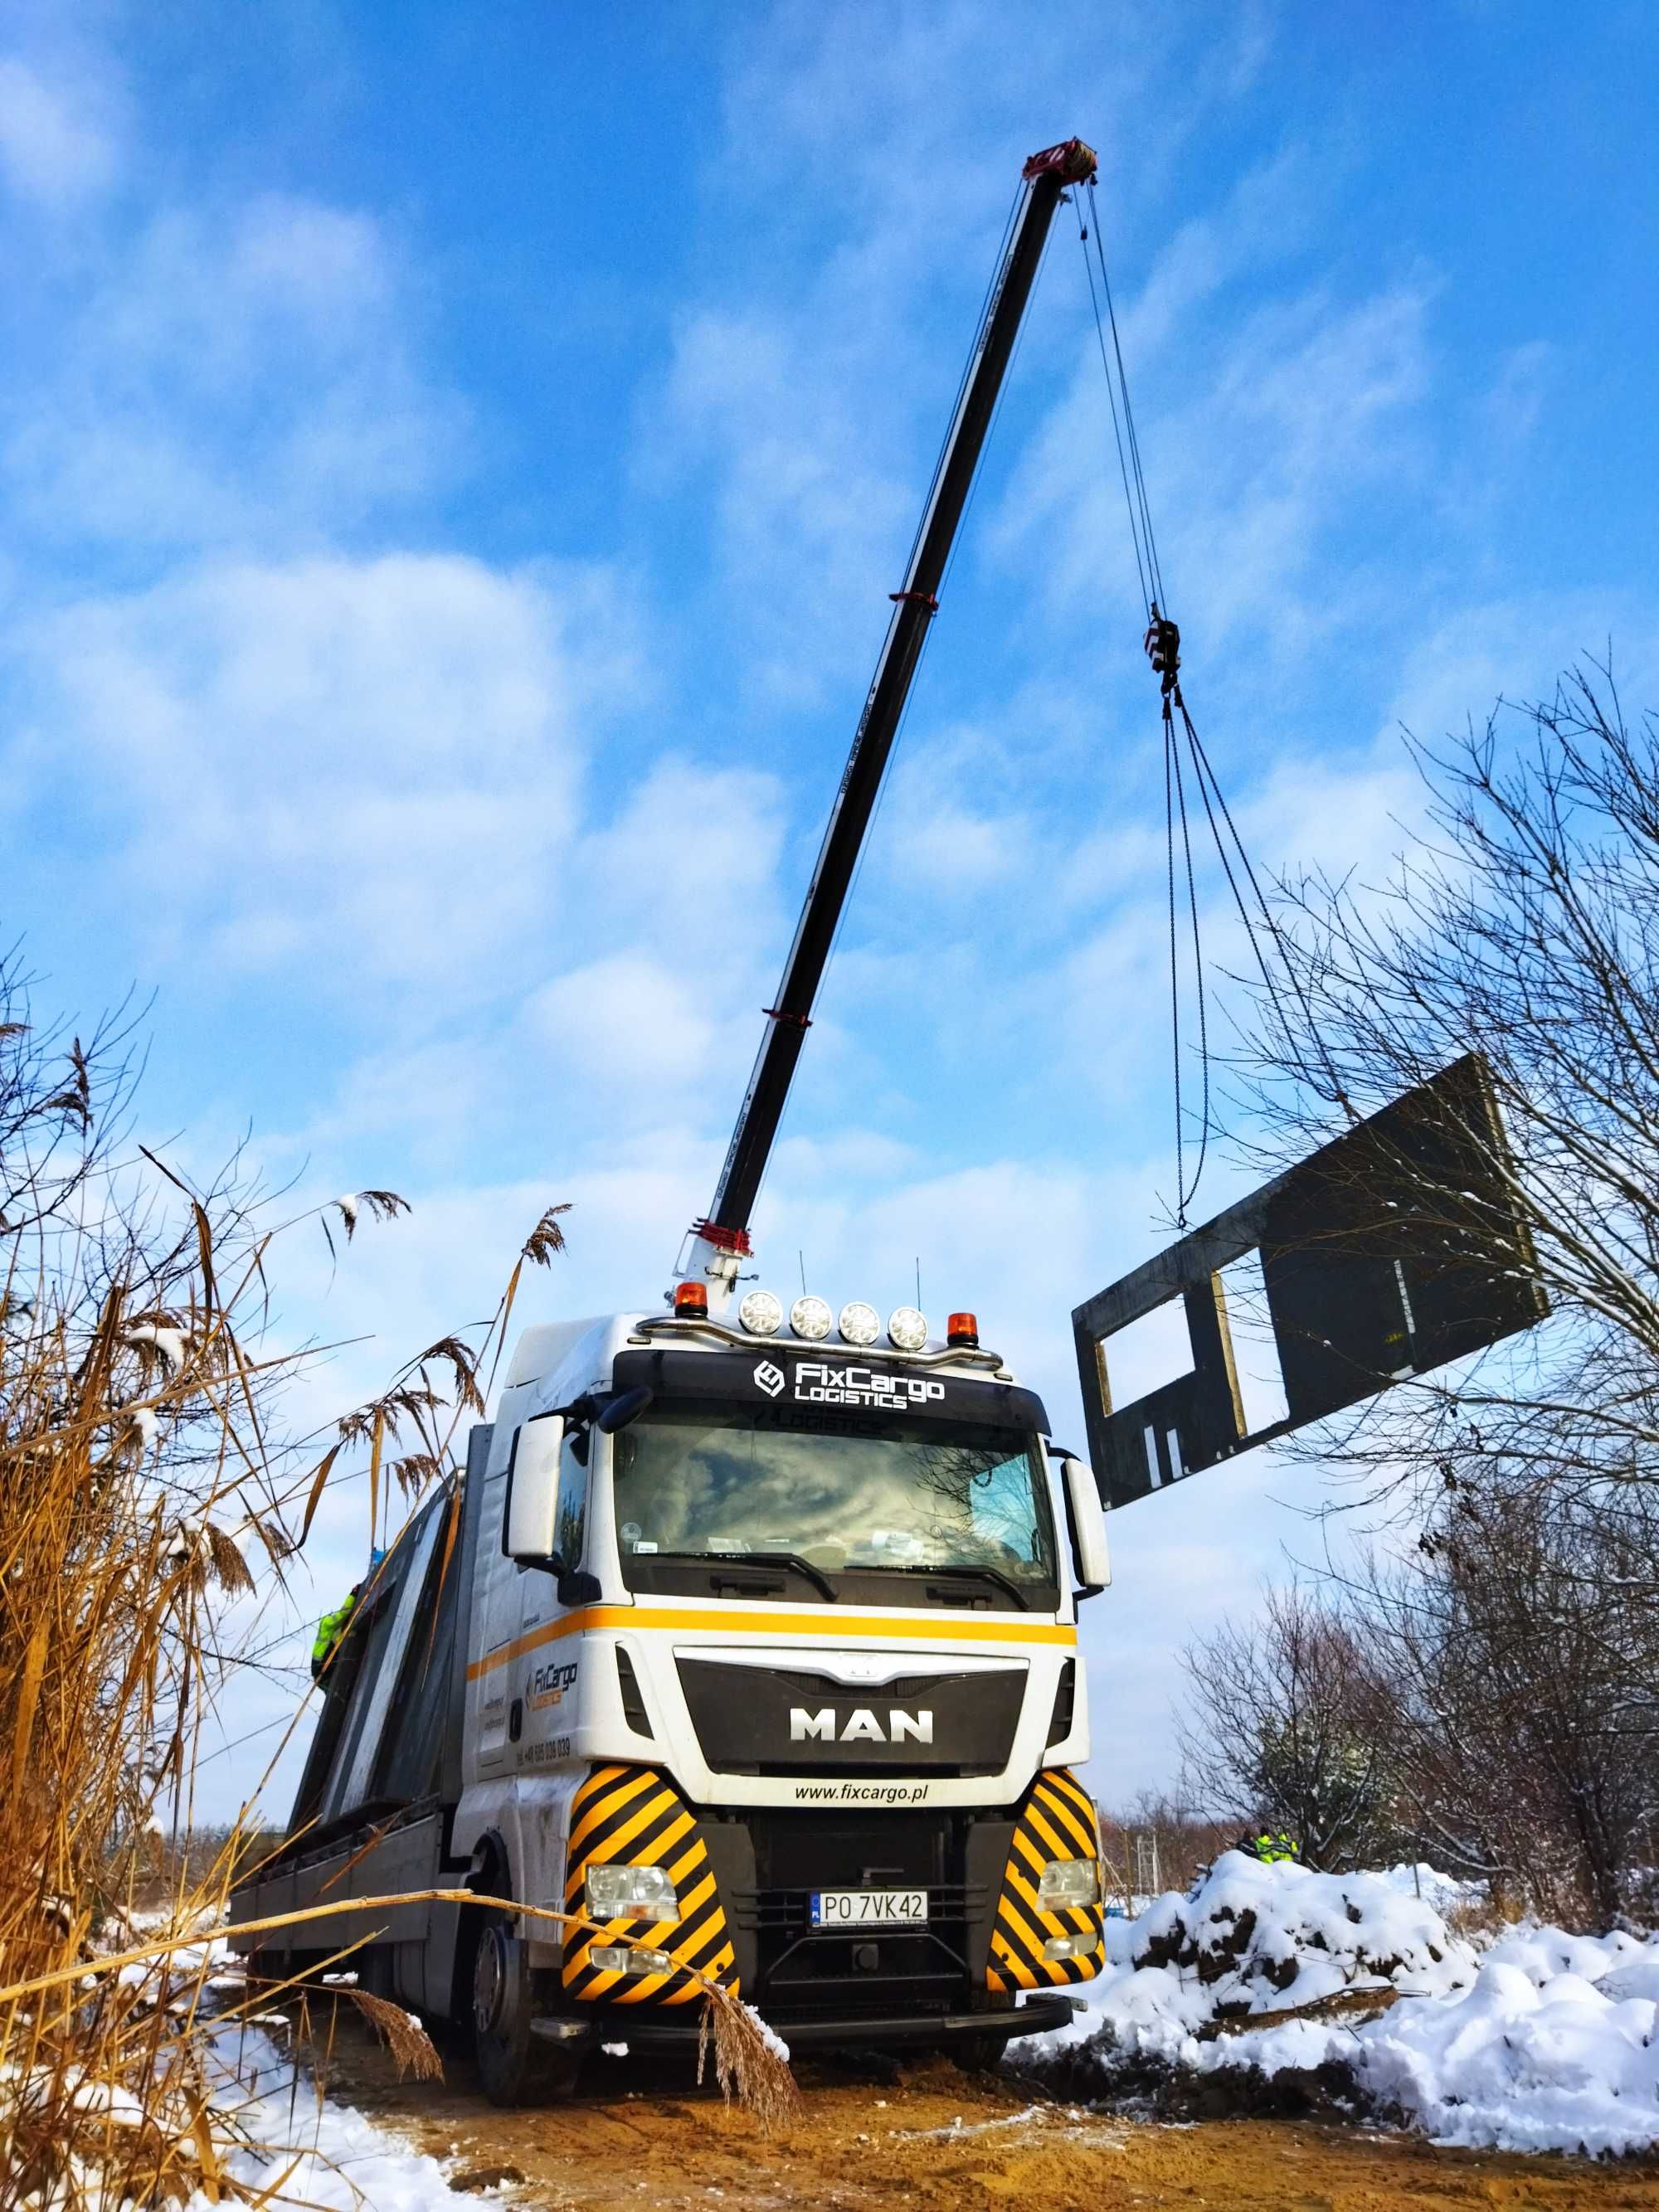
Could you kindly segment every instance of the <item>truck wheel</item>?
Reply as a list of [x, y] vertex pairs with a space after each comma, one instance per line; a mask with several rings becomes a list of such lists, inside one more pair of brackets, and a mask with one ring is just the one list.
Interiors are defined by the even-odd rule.
[[532, 2032], [533, 1992], [526, 1944], [499, 1911], [489, 1910], [480, 1918], [474, 1954], [471, 2011], [475, 2055], [482, 2087], [491, 2102], [501, 2106], [520, 2106], [552, 2101], [573, 2094], [581, 2068], [581, 2054], [536, 2038]]

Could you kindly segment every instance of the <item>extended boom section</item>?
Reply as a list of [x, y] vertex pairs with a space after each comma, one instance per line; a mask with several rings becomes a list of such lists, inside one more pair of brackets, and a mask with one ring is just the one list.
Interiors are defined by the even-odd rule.
[[1003, 257], [989, 292], [902, 586], [891, 595], [894, 609], [781, 979], [708, 1217], [697, 1225], [698, 1247], [687, 1270], [729, 1285], [738, 1255], [747, 1250], [749, 1222], [782, 1115], [813, 1006], [902, 717], [952, 549], [1056, 208], [1066, 185], [1085, 181], [1096, 170], [1096, 155], [1079, 139], [1072, 139], [1030, 157]]

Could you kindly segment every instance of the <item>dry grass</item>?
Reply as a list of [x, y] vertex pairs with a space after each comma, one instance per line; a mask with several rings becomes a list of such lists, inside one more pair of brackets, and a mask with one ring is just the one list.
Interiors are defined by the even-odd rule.
[[[118, 1020], [82, 1045], [33, 1029], [17, 969], [0, 959], [0, 2212], [52, 2212], [248, 2197], [228, 2163], [250, 2146], [210, 2034], [270, 1999], [226, 1986], [206, 1941], [250, 1852], [258, 1814], [205, 1841], [191, 1819], [198, 1746], [235, 1659], [250, 1594], [276, 1590], [330, 1480], [366, 1462], [373, 1515], [456, 1474], [456, 1439], [499, 1360], [524, 1264], [545, 1265], [562, 1243], [554, 1208], [538, 1223], [481, 1345], [447, 1336], [409, 1364], [380, 1398], [343, 1417], [317, 1464], [272, 1446], [269, 1427], [296, 1357], [270, 1354], [262, 1342], [273, 1247], [283, 1234], [314, 1234], [324, 1213], [386, 1221], [403, 1202], [380, 1190], [278, 1225], [236, 1174], [196, 1189], [164, 1161], [121, 1144], [129, 1063]], [[741, 2008], [719, 1992], [708, 1997], [720, 2078], [763, 2106], [777, 2102], [776, 2066]], [[353, 1998], [405, 2063], [429, 2072], [438, 2061], [422, 2030], [401, 2008], [362, 1994]], [[276, 2201], [293, 2160], [276, 2156], [257, 2195]]]

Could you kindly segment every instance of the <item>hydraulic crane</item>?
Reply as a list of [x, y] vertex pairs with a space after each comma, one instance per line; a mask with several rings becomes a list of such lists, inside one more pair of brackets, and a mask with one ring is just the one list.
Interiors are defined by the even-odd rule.
[[695, 1224], [678, 1274], [708, 1285], [711, 1311], [725, 1306], [750, 1247], [750, 1217], [778, 1131], [816, 999], [933, 618], [951, 551], [1056, 209], [1068, 186], [1086, 183], [1096, 173], [1096, 153], [1074, 137], [1030, 156], [1023, 167], [1023, 189], [984, 307], [901, 588], [890, 593], [893, 611], [779, 987], [708, 1214]]

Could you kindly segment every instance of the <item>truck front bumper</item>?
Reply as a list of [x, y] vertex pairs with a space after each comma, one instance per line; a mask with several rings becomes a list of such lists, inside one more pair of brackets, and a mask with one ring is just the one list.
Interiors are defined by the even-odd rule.
[[[1068, 2023], [1085, 2001], [1057, 1991], [989, 2010], [942, 2014], [824, 2016], [786, 2024], [782, 2033], [793, 2055], [815, 2049], [936, 2045], [963, 2037], [1012, 2037], [1048, 2033]], [[700, 2039], [700, 2016], [640, 2010], [622, 2020], [613, 2013], [602, 2018], [551, 2016], [534, 2020], [532, 2031], [538, 2037], [580, 2047], [599, 2040], [625, 2039], [630, 2046], [690, 2046]]]
[[[778, 1807], [732, 1812], [691, 1806], [668, 1771], [618, 1764], [596, 1768], [573, 1796], [563, 1903], [573, 1917], [562, 1948], [558, 1992], [547, 1991], [549, 2015], [595, 2004], [617, 2021], [684, 2005], [694, 2014], [708, 1980], [744, 1996], [793, 2042], [823, 2025], [828, 2040], [883, 2024], [1011, 2018], [1018, 1997], [1051, 1997], [1097, 1976], [1104, 1960], [1096, 1816], [1088, 1797], [1064, 1770], [1042, 1770], [1016, 1806], [999, 1810]], [[644, 1912], [599, 1923], [585, 1915], [589, 1874], [616, 1865], [659, 1869], [653, 1923]], [[821, 1925], [814, 1898], [820, 1891], [925, 1893], [925, 1916], [905, 1922]], [[1077, 1869], [1088, 1903], [1043, 1904], [1044, 1871], [1056, 1863]]]

